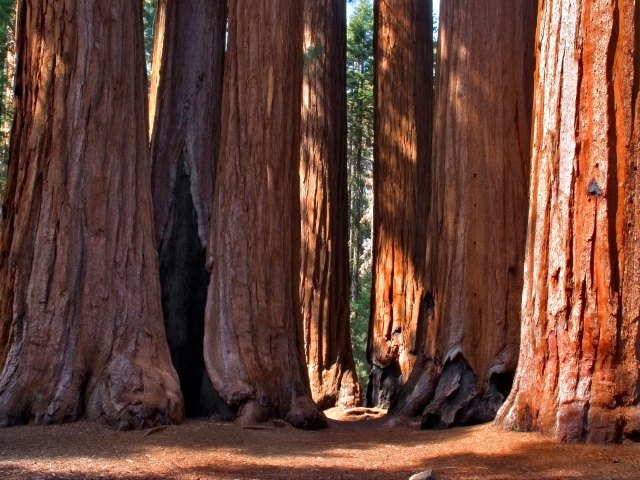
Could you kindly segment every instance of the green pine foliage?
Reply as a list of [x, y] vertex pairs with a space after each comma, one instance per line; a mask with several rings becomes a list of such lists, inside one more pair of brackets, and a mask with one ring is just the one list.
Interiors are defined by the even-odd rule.
[[153, 52], [154, 33], [155, 23], [155, 17], [157, 4], [157, 0], [144, 0], [143, 5], [144, 40], [145, 44], [145, 49], [147, 69], [148, 74], [150, 75], [151, 69], [151, 64]]
[[373, 9], [371, 0], [355, 0], [355, 5], [347, 29], [347, 86], [348, 158], [349, 220], [349, 247], [351, 294], [351, 313], [350, 317], [354, 356], [358, 376], [363, 384], [367, 381], [369, 368], [366, 356], [370, 306], [371, 282], [371, 250], [373, 194], [372, 190], [374, 94]]
[[15, 0], [0, 0], [0, 199], [2, 198], [2, 194], [6, 180], [6, 169], [8, 161], [9, 143], [9, 132], [13, 117], [13, 101], [10, 84], [12, 80], [9, 76], [8, 53], [14, 49], [14, 36]]

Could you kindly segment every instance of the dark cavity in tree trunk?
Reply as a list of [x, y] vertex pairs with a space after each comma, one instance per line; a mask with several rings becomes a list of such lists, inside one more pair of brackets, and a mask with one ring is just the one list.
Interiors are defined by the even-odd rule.
[[182, 159], [178, 163], [178, 167], [173, 195], [173, 211], [166, 230], [163, 244], [160, 250], [160, 269], [162, 292], [162, 304], [169, 347], [173, 364], [179, 376], [181, 389], [185, 400], [185, 412], [188, 417], [211, 415], [225, 408], [214, 391], [206, 373], [203, 354], [204, 320], [209, 274], [205, 267], [206, 261], [206, 253], [200, 242], [196, 215], [190, 190], [190, 179]]
[[179, 376], [188, 416], [210, 415], [216, 413], [229, 414], [214, 392], [205, 370], [203, 353], [204, 315], [209, 276], [206, 266], [206, 249], [209, 236], [214, 177], [219, 140], [226, 15], [226, 2], [222, 0], [160, 0], [156, 17], [152, 76], [150, 94], [151, 153], [153, 173], [152, 182], [157, 243], [159, 248], [163, 312], [172, 359]]

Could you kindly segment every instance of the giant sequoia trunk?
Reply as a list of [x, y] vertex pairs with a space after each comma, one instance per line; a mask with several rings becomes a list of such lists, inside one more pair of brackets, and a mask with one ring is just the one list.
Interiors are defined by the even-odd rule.
[[156, 238], [159, 251], [163, 311], [172, 360], [179, 376], [188, 416], [210, 414], [215, 410], [214, 397], [205, 369], [203, 354], [204, 314], [209, 276], [206, 266], [206, 245], [208, 240], [213, 190], [215, 158], [219, 141], [222, 77], [226, 28], [226, 2], [222, 0], [159, 0], [156, 18], [151, 96], [150, 101], [152, 138], [151, 143], [152, 181]]
[[555, 1], [542, 0], [540, 5], [538, 35], [538, 59], [534, 113], [532, 182], [522, 308], [523, 327], [520, 358], [513, 392], [498, 415], [497, 424], [519, 430], [543, 430], [564, 441], [616, 442], [626, 438], [640, 438], [640, 373], [639, 354], [640, 336], [638, 318], [640, 314], [640, 219], [637, 202], [640, 195], [640, 177], [637, 171], [640, 148], [640, 3], [631, 0]]
[[170, 359], [163, 326], [153, 233], [146, 126], [144, 54], [140, 5], [126, 0], [113, 0], [107, 8], [102, 0], [55, 1], [51, 0], [21, 0], [18, 13], [17, 115], [12, 134], [8, 185], [3, 210], [5, 216], [0, 243], [0, 425], [12, 425], [26, 422], [51, 423], [73, 420], [84, 414], [91, 418], [102, 417], [120, 428], [139, 427], [182, 420], [183, 406], [177, 378]]
[[431, 201], [427, 248], [427, 321], [420, 347], [421, 357], [395, 408], [396, 412], [411, 415], [423, 412], [423, 427], [444, 427], [492, 420], [509, 391], [518, 355], [520, 319], [519, 315], [526, 230], [527, 195], [530, 166], [530, 118], [534, 64], [533, 43], [536, 20], [536, 4], [530, 0], [452, 1], [442, 3], [440, 30], [440, 55], [436, 96]]
[[359, 401], [360, 394], [352, 352], [349, 319], [348, 213], [346, 141], [346, 11], [344, 0], [304, 0], [304, 32], [305, 64], [303, 80], [302, 115], [302, 136], [300, 174], [302, 234], [301, 239], [301, 279], [300, 292], [307, 364], [313, 399], [321, 409], [325, 409], [336, 405], [355, 406]]
[[229, 29], [223, 93], [223, 122], [220, 155], [218, 160], [209, 251], [212, 267], [205, 321], [205, 362], [214, 387], [226, 404], [233, 408], [244, 423], [281, 416], [296, 426], [311, 428], [326, 425], [325, 417], [312, 402], [305, 363], [299, 297], [300, 259], [300, 204], [299, 195], [300, 99], [302, 67], [302, 7], [298, 0], [230, 0], [229, 5]]
[[432, 104], [432, 4], [430, 0], [391, 0], [374, 2], [376, 76], [375, 81], [375, 135], [373, 181], [374, 186], [373, 267], [373, 283], [370, 327], [367, 353], [371, 368], [367, 397], [367, 404], [387, 406], [412, 370], [416, 356], [416, 335], [423, 315], [426, 208], [429, 189], [428, 170], [431, 153], [430, 141]]

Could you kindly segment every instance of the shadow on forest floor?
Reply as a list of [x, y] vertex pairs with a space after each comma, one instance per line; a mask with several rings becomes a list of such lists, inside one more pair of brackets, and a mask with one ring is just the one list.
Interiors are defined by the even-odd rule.
[[503, 431], [491, 425], [422, 432], [413, 424], [390, 425], [387, 419], [356, 422], [332, 422], [332, 428], [316, 432], [266, 426], [256, 430], [210, 420], [192, 420], [145, 437], [142, 432], [118, 432], [98, 423], [82, 422], [67, 425], [44, 427], [20, 427], [0, 430], [0, 479], [36, 478], [77, 480], [86, 478], [131, 480], [150, 478], [215, 479], [407, 479], [411, 474], [433, 467], [438, 479], [629, 479], [640, 479], [640, 445], [611, 446], [561, 445], [537, 435]]

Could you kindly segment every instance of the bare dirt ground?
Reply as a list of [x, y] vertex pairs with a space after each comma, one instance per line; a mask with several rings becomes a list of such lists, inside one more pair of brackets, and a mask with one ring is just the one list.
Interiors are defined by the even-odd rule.
[[368, 479], [406, 479], [412, 474], [431, 468], [439, 479], [569, 479], [573, 480], [640, 479], [640, 445], [604, 446], [560, 445], [539, 435], [508, 432], [486, 425], [441, 431], [422, 431], [412, 422], [397, 424], [385, 418], [349, 421], [339, 412], [333, 412], [330, 428], [317, 433], [266, 424], [251, 429], [212, 420], [193, 420], [144, 436], [145, 432], [117, 432], [102, 424], [86, 422], [50, 427], [20, 427], [0, 430], [0, 479], [175, 479]]

